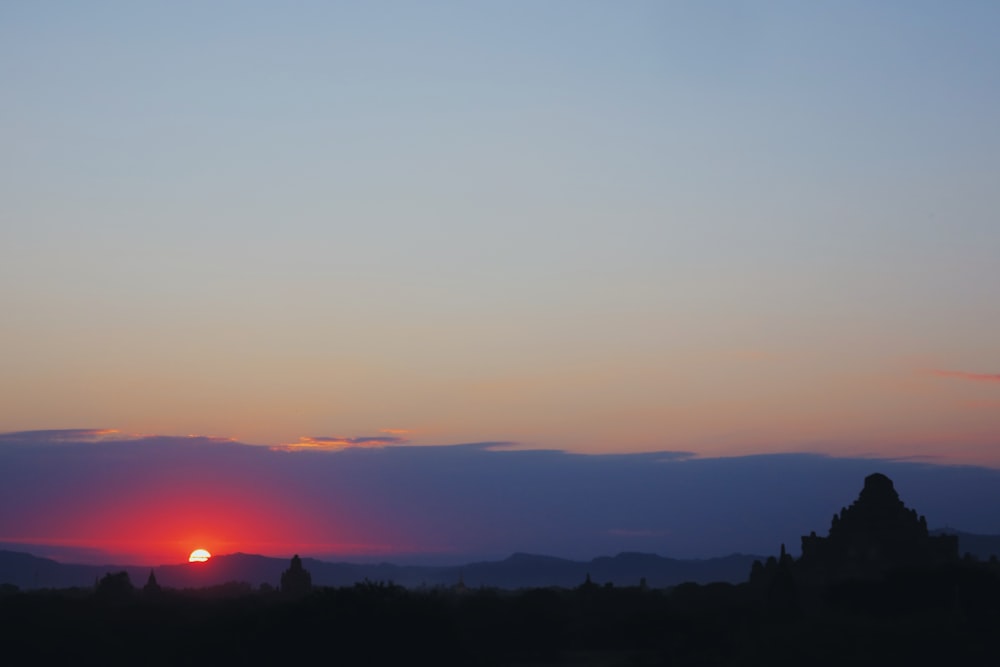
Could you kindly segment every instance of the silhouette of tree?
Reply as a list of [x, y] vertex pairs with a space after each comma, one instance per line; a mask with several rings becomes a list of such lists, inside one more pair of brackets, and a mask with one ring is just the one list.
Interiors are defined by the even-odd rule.
[[109, 601], [119, 601], [128, 599], [135, 590], [126, 571], [121, 571], [116, 573], [108, 573], [100, 579], [97, 586], [96, 595], [101, 599]]

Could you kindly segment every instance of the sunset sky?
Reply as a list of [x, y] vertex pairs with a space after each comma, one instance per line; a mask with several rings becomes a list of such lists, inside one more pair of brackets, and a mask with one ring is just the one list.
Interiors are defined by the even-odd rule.
[[[540, 460], [663, 463], [648, 452], [682, 452], [686, 462], [791, 454], [814, 463], [871, 459], [1000, 467], [1000, 4], [993, 2], [611, 2], [4, 2], [0, 9], [0, 429], [28, 480], [49, 480], [48, 465], [72, 475], [66, 457], [128, 461], [128, 446], [141, 447], [144, 475], [180, 446], [189, 467], [198, 459], [185, 446], [232, 452], [259, 485], [228, 486], [227, 503], [279, 514], [292, 460], [372, 461], [426, 456], [411, 475], [452, 451], [457, 475], [481, 476], [491, 462]], [[343, 553], [448, 550], [491, 554], [502, 546], [402, 530], [386, 508], [380, 530], [356, 530]], [[35, 506], [25, 515], [0, 514], [0, 540], [96, 541]], [[313, 516], [271, 530], [274, 543], [308, 545]], [[190, 474], [170, 476], [168, 466], [156, 474], [164, 488], [196, 505]], [[82, 476], [49, 500], [87, 497], [100, 482]], [[847, 476], [831, 498], [853, 499], [862, 477]], [[620, 526], [610, 520], [604, 531], [658, 531], [640, 521]], [[615, 546], [567, 537], [579, 552]], [[248, 551], [253, 531], [246, 527], [229, 544]], [[373, 484], [399, 484], [390, 474], [367, 471]], [[337, 535], [324, 533], [323, 547], [336, 552]], [[173, 496], [145, 495], [136, 509]]]

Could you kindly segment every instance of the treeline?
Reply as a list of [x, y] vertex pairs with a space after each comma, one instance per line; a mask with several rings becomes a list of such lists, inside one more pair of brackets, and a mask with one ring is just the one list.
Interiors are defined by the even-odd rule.
[[907, 661], [997, 665], [1000, 651], [994, 639], [1000, 630], [1000, 579], [989, 568], [957, 566], [924, 573], [897, 573], [880, 582], [851, 582], [821, 591], [796, 591], [783, 583], [682, 585], [666, 591], [585, 584], [573, 589], [530, 589], [512, 593], [488, 589], [433, 589], [415, 592], [392, 584], [367, 582], [344, 588], [320, 588], [296, 598], [235, 584], [199, 591], [142, 591], [116, 583], [117, 589], [20, 592], [7, 587], [0, 598], [0, 664], [148, 665], [271, 664], [391, 665], [421, 662], [439, 665], [525, 665], [556, 664], [609, 665], [902, 664]]

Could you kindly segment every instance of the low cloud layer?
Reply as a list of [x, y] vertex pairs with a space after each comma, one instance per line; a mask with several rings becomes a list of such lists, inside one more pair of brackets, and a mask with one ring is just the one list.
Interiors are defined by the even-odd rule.
[[[442, 560], [502, 556], [519, 551], [583, 558], [635, 550], [676, 557], [705, 557], [735, 552], [773, 554], [783, 542], [795, 554], [802, 534], [827, 532], [832, 515], [856, 499], [866, 475], [879, 471], [891, 476], [905, 504], [926, 515], [931, 528], [949, 526], [973, 532], [1000, 533], [1000, 471], [979, 467], [941, 466], [920, 462], [793, 454], [701, 459], [679, 452], [590, 456], [554, 451], [520, 450], [488, 443], [447, 446], [393, 446], [401, 436], [312, 440], [351, 444], [334, 452], [323, 446], [299, 448], [295, 454], [211, 438], [158, 436], [94, 440], [95, 430], [7, 434], [0, 438], [0, 542], [78, 543], [107, 551], [139, 552], [153, 542], [191, 549], [196, 538], [222, 552], [241, 550], [284, 555], [292, 548], [323, 557], [434, 555]], [[87, 447], [66, 446], [76, 439]]]

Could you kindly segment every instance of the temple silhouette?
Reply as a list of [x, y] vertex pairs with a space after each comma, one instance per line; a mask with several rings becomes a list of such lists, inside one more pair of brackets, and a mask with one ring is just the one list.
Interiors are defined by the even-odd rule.
[[931, 568], [958, 560], [958, 537], [953, 535], [930, 536], [928, 531], [926, 519], [904, 505], [889, 478], [880, 472], [865, 477], [864, 487], [856, 501], [833, 516], [828, 537], [819, 537], [814, 532], [802, 538], [802, 555], [797, 564], [803, 577], [817, 583], [827, 583], [847, 579], [877, 579], [890, 570], [902, 568], [919, 569]]
[[958, 536], [952, 535], [931, 536], [925, 518], [906, 506], [899, 497], [890, 478], [879, 472], [865, 477], [863, 488], [855, 501], [833, 516], [828, 536], [822, 537], [813, 532], [802, 537], [802, 556], [795, 561], [781, 546], [781, 559], [769, 558], [766, 564], [755, 562], [751, 574], [751, 583], [773, 582], [777, 579], [792, 579], [799, 586], [814, 587], [827, 586], [850, 580], [876, 581], [884, 578], [887, 573], [902, 570], [930, 570], [959, 560]]

